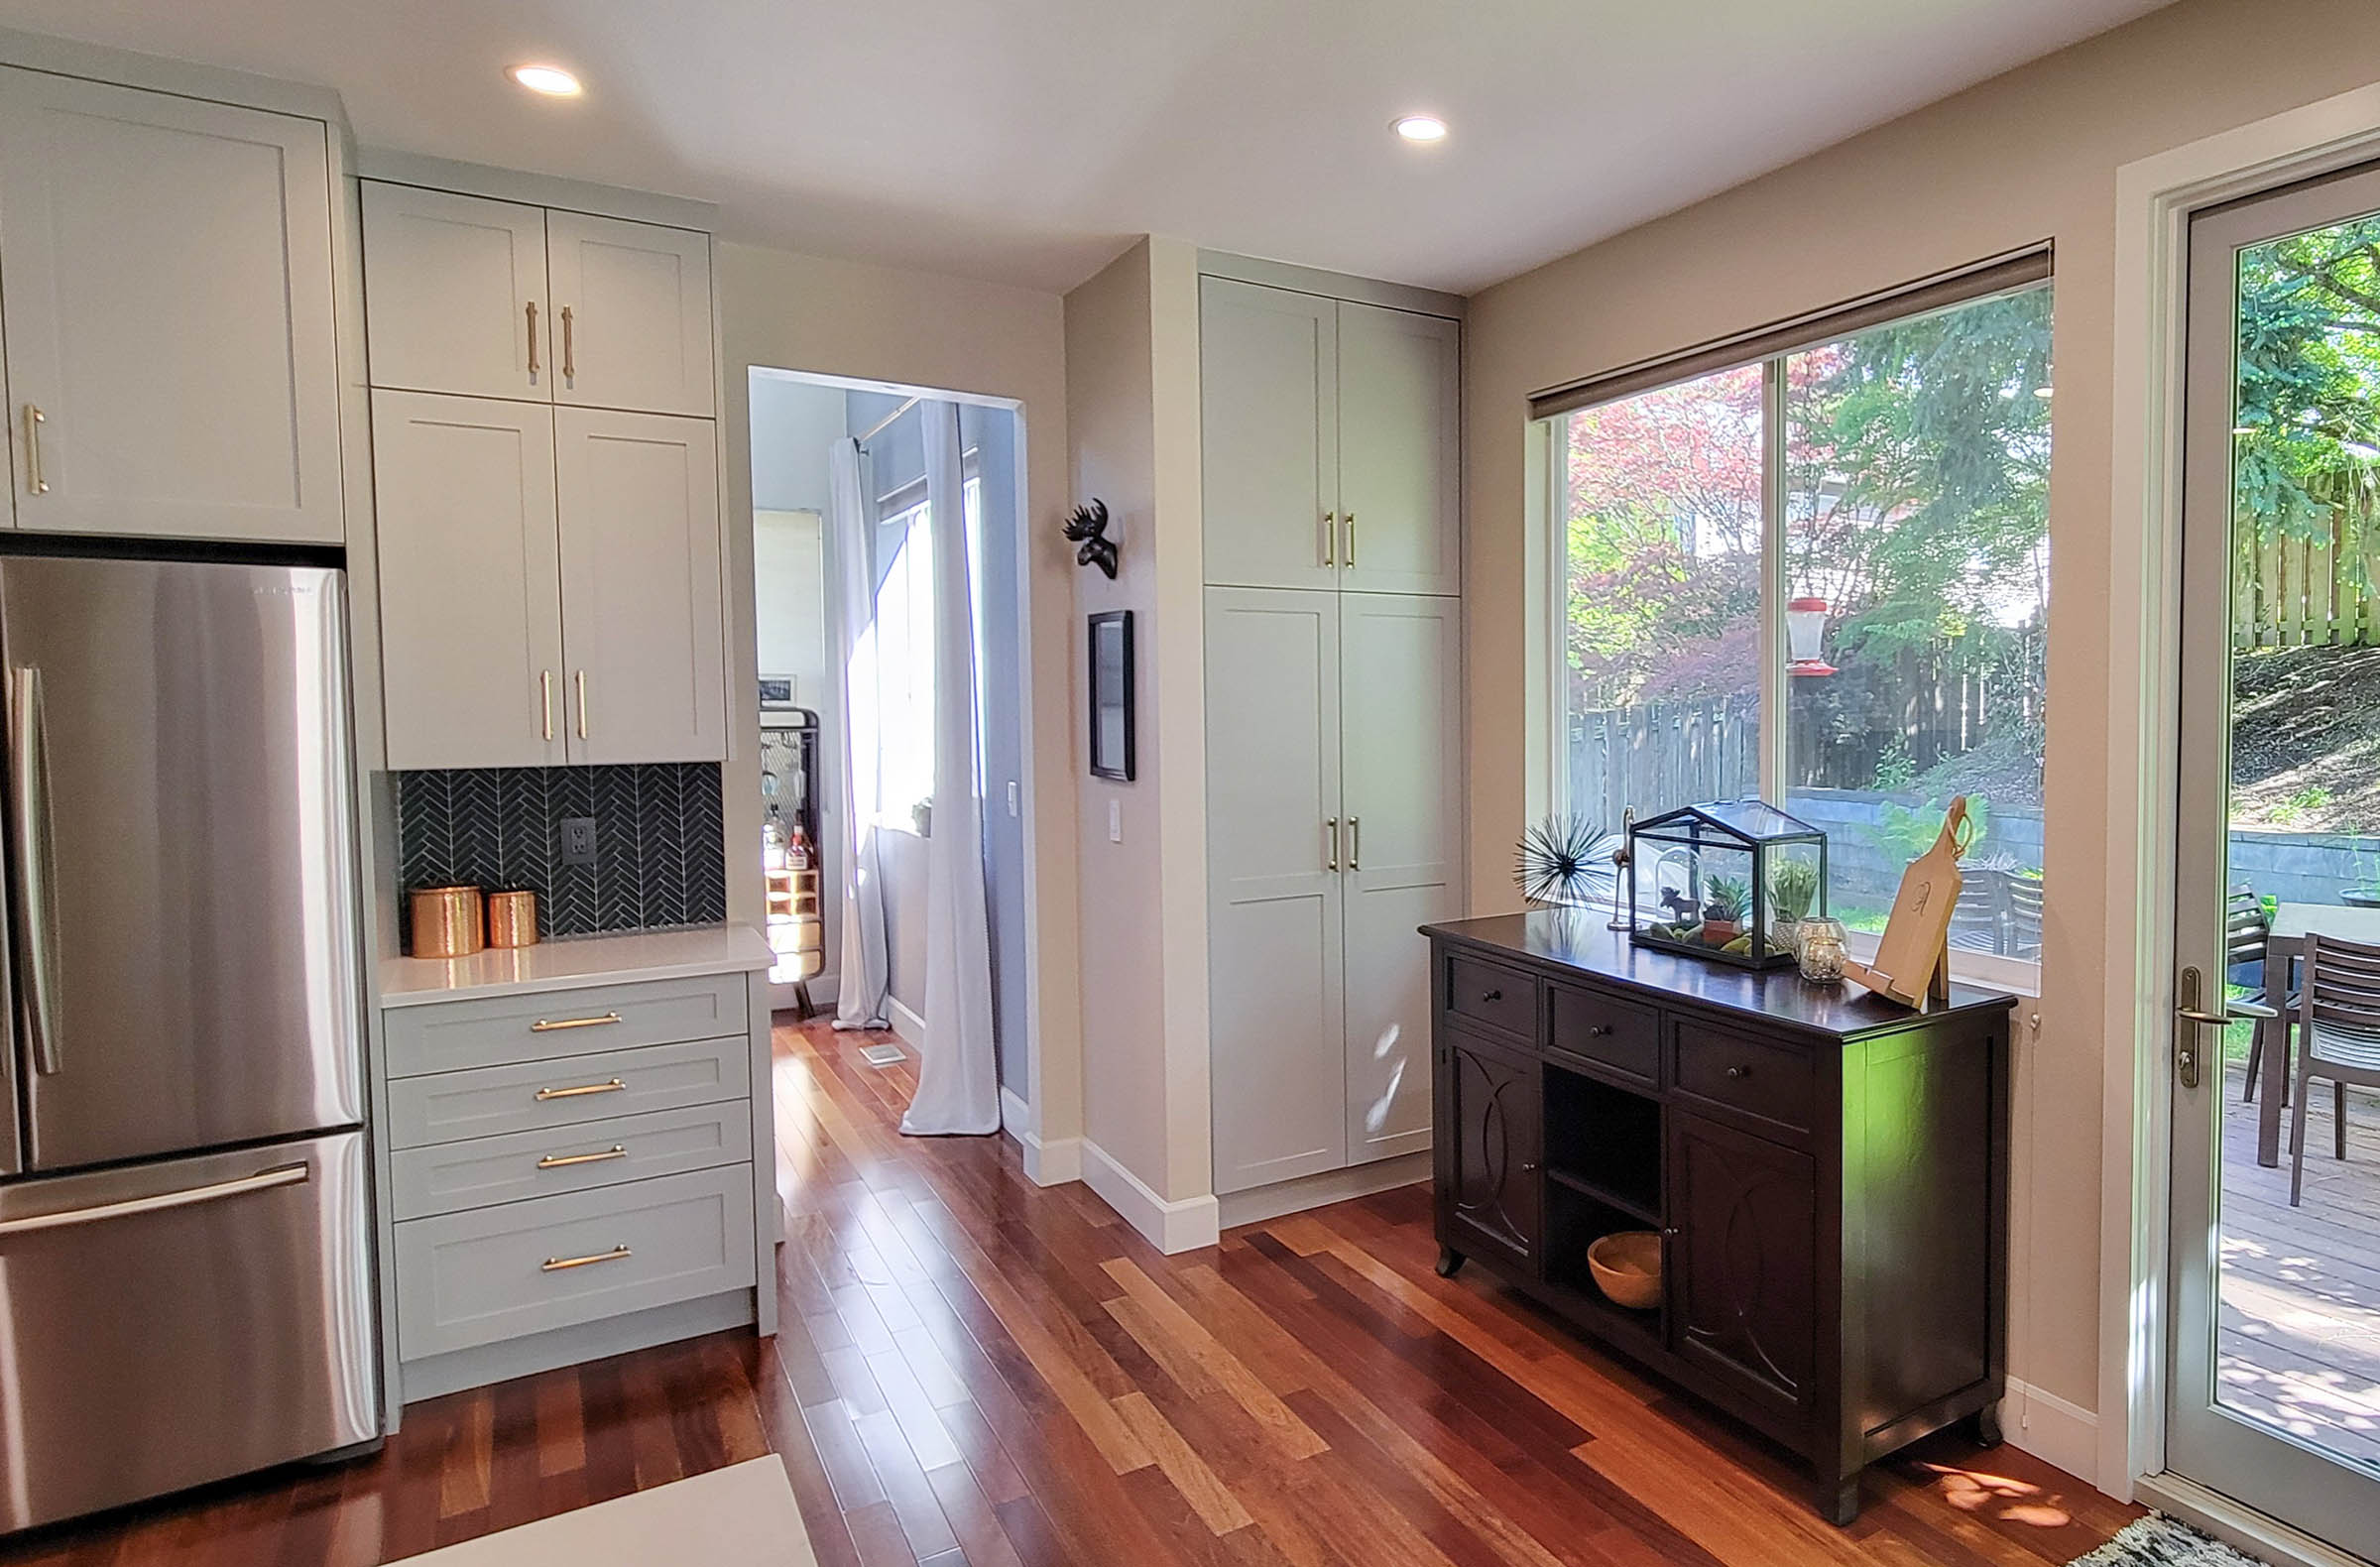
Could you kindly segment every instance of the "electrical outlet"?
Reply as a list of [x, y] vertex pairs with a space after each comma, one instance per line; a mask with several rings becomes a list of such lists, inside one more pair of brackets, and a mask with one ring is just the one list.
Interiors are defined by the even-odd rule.
[[570, 867], [591, 868], [598, 863], [596, 823], [594, 817], [563, 818], [559, 824], [562, 865]]

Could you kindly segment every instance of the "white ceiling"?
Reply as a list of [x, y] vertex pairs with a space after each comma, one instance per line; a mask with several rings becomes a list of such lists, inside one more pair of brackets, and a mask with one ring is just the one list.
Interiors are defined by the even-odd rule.
[[[1467, 293], [1732, 184], [2162, 4], [2160, 0], [0, 0], [4, 24], [333, 86], [365, 144], [715, 200], [729, 236], [1054, 289], [1072, 287], [1142, 231], [1272, 258]], [[503, 77], [503, 66], [531, 59], [569, 65], [588, 85], [577, 102], [536, 100]], [[1386, 128], [1395, 114], [1425, 108], [1449, 120], [1453, 136], [1435, 149], [1402, 145]]]

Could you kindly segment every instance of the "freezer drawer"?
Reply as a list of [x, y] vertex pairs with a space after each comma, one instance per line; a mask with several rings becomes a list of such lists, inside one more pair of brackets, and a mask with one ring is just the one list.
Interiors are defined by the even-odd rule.
[[750, 1286], [755, 1282], [754, 1188], [749, 1162], [736, 1165], [400, 1223], [395, 1228], [400, 1352], [407, 1361]]
[[752, 1043], [747, 1035], [393, 1080], [390, 1085], [389, 1144], [400, 1148], [571, 1125], [653, 1110], [749, 1098]]
[[392, 1157], [392, 1206], [396, 1219], [406, 1220], [643, 1179], [652, 1176], [749, 1161], [754, 1147], [750, 1102], [737, 1100], [590, 1122], [575, 1126], [399, 1149]]
[[348, 1134], [0, 1186], [0, 1528], [13, 1529], [119, 1505], [366, 1441], [381, 1432], [363, 1134]]

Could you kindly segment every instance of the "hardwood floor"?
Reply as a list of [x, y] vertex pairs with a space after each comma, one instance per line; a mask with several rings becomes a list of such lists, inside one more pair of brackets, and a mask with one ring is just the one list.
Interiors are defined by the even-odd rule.
[[777, 1029], [777, 1114], [789, 1235], [778, 1262], [783, 1326], [774, 1343], [732, 1333], [417, 1404], [375, 1459], [252, 1482], [1, 1545], [0, 1562], [122, 1567], [152, 1563], [375, 1564], [775, 1450], [786, 1466], [821, 1564], [999, 1567], [1820, 1567], [2068, 1563], [2138, 1514], [2026, 1454], [1938, 1438], [1868, 1481], [1864, 1515], [1847, 1531], [1821, 1522], [1786, 1458], [1721, 1417], [1642, 1381], [1472, 1269], [1452, 1281], [1435, 1278], [1425, 1187], [1402, 1190], [1230, 1233], [1218, 1250], [1162, 1257], [1082, 1187], [1033, 1188], [1004, 1139], [901, 1140], [894, 1129], [914, 1078], [860, 1062], [864, 1037], [812, 1027]]

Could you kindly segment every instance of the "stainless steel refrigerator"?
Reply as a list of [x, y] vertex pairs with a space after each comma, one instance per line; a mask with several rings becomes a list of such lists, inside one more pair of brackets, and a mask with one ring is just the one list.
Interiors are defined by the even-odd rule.
[[372, 1440], [381, 1430], [361, 1063], [362, 1009], [342, 573], [320, 566], [27, 553], [0, 543], [0, 676], [5, 678], [5, 982], [12, 1038], [0, 1077], [0, 1529], [20, 1528]]

